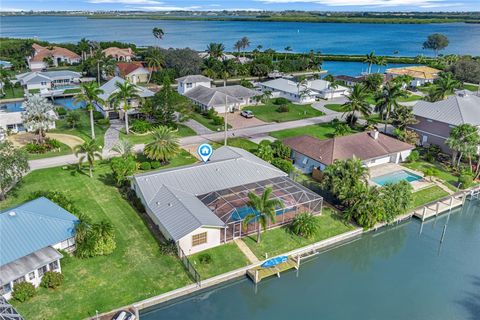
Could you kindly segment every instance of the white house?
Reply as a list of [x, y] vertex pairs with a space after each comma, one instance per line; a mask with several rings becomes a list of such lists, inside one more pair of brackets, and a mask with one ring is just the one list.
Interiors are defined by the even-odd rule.
[[186, 76], [179, 78], [176, 79], [177, 85], [178, 83], [177, 89], [178, 93], [182, 94], [183, 95], [187, 93], [189, 91], [197, 87], [198, 86], [202, 86], [207, 88], [211, 88], [211, 85], [212, 79], [209, 78], [202, 75], [188, 75], [190, 76]]
[[133, 62], [121, 62], [117, 63], [116, 69], [114, 74], [123, 78], [134, 84], [141, 83], [146, 83], [150, 76], [150, 72], [148, 68], [142, 62], [137, 61]]
[[81, 75], [80, 73], [68, 70], [61, 70], [59, 71], [33, 72], [22, 73], [16, 76], [17, 81], [27, 90], [35, 90], [33, 89], [44, 90], [63, 89], [67, 87], [75, 86], [79, 86], [80, 82]]
[[81, 57], [77, 54], [65, 48], [54, 46], [48, 47], [44, 47], [37, 44], [32, 45], [34, 52], [33, 56], [28, 58], [29, 68], [33, 71], [38, 71], [43, 70], [48, 68], [50, 66], [45, 62], [50, 59], [53, 66], [58, 66], [62, 64], [75, 64], [80, 63]]
[[388, 81], [393, 79], [398, 76], [410, 76], [412, 79], [409, 85], [410, 87], [414, 87], [421, 86], [428, 83], [433, 83], [435, 79], [439, 78], [439, 73], [442, 71], [437, 69], [426, 66], [406, 66], [408, 67], [392, 68], [386, 70], [386, 80]]
[[64, 250], [71, 253], [75, 248], [75, 226], [78, 222], [78, 218], [46, 198], [42, 197], [23, 204], [19, 206], [0, 211], [0, 241], [1, 245], [0, 264], [0, 295], [7, 299], [11, 298], [15, 283], [29, 282], [38, 287], [45, 272], [50, 271], [61, 272], [60, 259], [64, 256], [57, 250]]

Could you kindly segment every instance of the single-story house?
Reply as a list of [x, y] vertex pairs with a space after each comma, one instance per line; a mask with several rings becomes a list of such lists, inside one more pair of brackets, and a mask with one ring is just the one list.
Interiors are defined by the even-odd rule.
[[78, 218], [46, 198], [41, 197], [18, 206], [0, 211], [0, 241], [1, 245], [0, 258], [0, 294], [8, 300], [11, 296], [14, 284], [27, 281], [35, 286], [39, 286], [44, 273], [48, 271], [61, 272], [60, 260], [63, 255], [57, 250], [64, 250], [71, 253], [75, 248], [75, 228]]
[[108, 57], [113, 57], [115, 60], [120, 61], [129, 62], [136, 56], [131, 48], [126, 48], [110, 47], [103, 50], [101, 51]]
[[80, 73], [68, 70], [62, 70], [58, 71], [32, 72], [27, 72], [16, 76], [17, 82], [19, 82], [22, 86], [28, 90], [36, 89], [41, 90], [49, 90], [68, 87], [73, 86], [78, 86], [80, 83], [81, 75]]
[[33, 56], [28, 58], [29, 68], [33, 71], [38, 71], [46, 69], [50, 66], [44, 61], [51, 58], [53, 66], [57, 66], [61, 64], [73, 64], [80, 63], [81, 57], [77, 54], [65, 48], [60, 47], [56, 46], [48, 47], [44, 47], [37, 44], [32, 45], [34, 51]]
[[337, 75], [339, 76], [334, 76], [334, 80], [338, 81], [349, 87], [352, 87], [360, 83], [364, 80], [364, 76], [352, 77], [353, 76], [343, 75]]
[[351, 135], [322, 140], [306, 135], [294, 137], [284, 139], [284, 143], [291, 148], [292, 152], [291, 157], [296, 167], [306, 173], [311, 173], [315, 169], [323, 171], [325, 167], [331, 164], [337, 159], [342, 160], [349, 159], [355, 157], [361, 160], [365, 166], [370, 167], [387, 163], [399, 163], [406, 160], [414, 148], [414, 146], [378, 132], [379, 131], [373, 131], [369, 132], [362, 132]]
[[[237, 60], [239, 63], [244, 64], [248, 62], [253, 61], [249, 58], [240, 56], [236, 56], [231, 54], [224, 53], [221, 55], [223, 56], [217, 59], [222, 61], [227, 60]], [[200, 58], [205, 59], [206, 59], [210, 58], [210, 54], [207, 52], [199, 52], [198, 54]]]
[[413, 78], [410, 83], [410, 87], [414, 87], [421, 86], [427, 83], [433, 83], [435, 79], [439, 77], [440, 70], [426, 66], [406, 66], [408, 67], [392, 68], [386, 70], [386, 80], [389, 81], [393, 79], [398, 76], [407, 75]]
[[408, 126], [408, 128], [416, 131], [420, 138], [419, 144], [424, 145], [438, 145], [445, 152], [451, 152], [445, 141], [450, 135], [451, 130], [455, 127], [464, 124], [470, 124], [480, 128], [480, 96], [476, 93], [466, 90], [456, 91], [455, 95], [449, 96], [447, 99], [435, 102], [429, 102], [421, 100], [416, 103], [413, 107], [413, 113], [419, 122]]
[[[8, 133], [16, 133], [24, 131], [32, 131], [32, 128], [24, 125], [23, 121], [22, 116], [23, 111], [16, 111], [12, 112], [4, 111], [0, 111], [0, 128], [4, 129]], [[48, 129], [55, 129], [56, 127], [55, 122], [53, 122], [49, 125]], [[50, 111], [50, 115], [57, 119], [57, 115], [54, 111]]]
[[282, 97], [297, 103], [311, 103], [316, 101], [316, 98], [329, 99], [345, 96], [349, 94], [349, 89], [340, 85], [336, 88], [331, 88], [329, 82], [324, 80], [310, 80], [301, 84], [292, 80], [283, 78], [275, 79], [260, 83], [259, 84], [260, 89], [264, 92], [267, 91], [271, 91], [273, 97]]
[[177, 92], [183, 95], [184, 95], [189, 91], [199, 86], [210, 88], [211, 86], [212, 79], [209, 78], [202, 75], [190, 75], [175, 79], [178, 85], [177, 88]]
[[141, 62], [137, 61], [133, 62], [119, 62], [116, 66], [115, 75], [123, 78], [134, 84], [141, 83], [145, 83], [148, 81], [150, 74], [149, 68]]
[[275, 222], [269, 222], [269, 228], [289, 223], [297, 213], [308, 211], [317, 214], [321, 213], [323, 199], [317, 194], [288, 178], [287, 174], [243, 149], [225, 146], [214, 151], [209, 162], [133, 175], [132, 188], [145, 206], [146, 212], [165, 237], [175, 242], [181, 255], [188, 255], [217, 246], [228, 241], [256, 232], [256, 221], [249, 222], [246, 228], [242, 226], [245, 216], [254, 212], [248, 205], [248, 193], [252, 192], [261, 195], [267, 186], [273, 189], [272, 196], [282, 201], [286, 207], [277, 209]]
[[[98, 111], [102, 113], [106, 118], [112, 118], [110, 119], [118, 118], [123, 119], [124, 115], [123, 106], [119, 105], [115, 106], [111, 98], [112, 94], [118, 91], [117, 83], [123, 84], [126, 80], [120, 77], [115, 76], [99, 88], [104, 92], [98, 96], [106, 103], [96, 105]], [[129, 115], [133, 115], [139, 113], [138, 109], [141, 107], [142, 101], [141, 99], [133, 99], [128, 101], [128, 103], [131, 107], [128, 111]], [[141, 86], [135, 85], [136, 90], [137, 88], [137, 93], [142, 99], [154, 96], [154, 92], [153, 92], [146, 88]]]

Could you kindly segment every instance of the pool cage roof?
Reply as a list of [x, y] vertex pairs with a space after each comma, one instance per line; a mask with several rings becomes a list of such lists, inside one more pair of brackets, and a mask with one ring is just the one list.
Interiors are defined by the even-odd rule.
[[301, 207], [313, 213], [321, 210], [323, 198], [307, 188], [295, 182], [287, 177], [278, 177], [274, 178], [212, 192], [197, 197], [226, 224], [233, 222], [237, 222], [243, 219], [245, 215], [245, 210], [249, 200], [248, 193], [252, 192], [260, 196], [266, 188], [271, 187], [272, 189], [271, 198], [276, 198], [280, 200], [284, 203], [284, 208], [279, 210], [287, 211]]

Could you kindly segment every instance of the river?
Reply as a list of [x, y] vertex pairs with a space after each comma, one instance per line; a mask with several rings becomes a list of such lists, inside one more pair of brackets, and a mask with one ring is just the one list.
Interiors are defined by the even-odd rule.
[[[480, 201], [467, 201], [465, 206], [423, 224], [417, 220], [365, 235], [358, 240], [330, 250], [303, 264], [298, 271], [285, 272], [280, 278], [270, 278], [259, 283], [256, 294], [254, 286], [250, 280], [244, 279], [228, 283], [224, 286], [195, 295], [170, 305], [157, 307], [141, 313], [141, 320], [180, 319], [184, 320], [225, 319], [274, 319], [278, 320], [305, 319], [346, 319], [373, 320], [378, 319], [401, 320], [471, 320], [480, 318]], [[440, 242], [443, 230], [448, 221], [443, 243]]]

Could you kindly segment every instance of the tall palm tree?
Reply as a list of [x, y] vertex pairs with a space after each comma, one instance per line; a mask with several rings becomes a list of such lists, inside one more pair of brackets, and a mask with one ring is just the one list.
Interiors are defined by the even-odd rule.
[[448, 95], [453, 93], [455, 89], [456, 88], [461, 86], [460, 82], [456, 80], [450, 72], [445, 72], [447, 73], [441, 73], [440, 78], [438, 78], [435, 82], [435, 87], [433, 91], [433, 92], [435, 96], [438, 100], [442, 100], [446, 98]]
[[147, 83], [149, 83], [151, 80], [152, 75], [154, 71], [160, 71], [165, 63], [165, 61], [161, 51], [156, 48], [154, 50], [150, 50], [148, 55], [145, 59], [146, 62], [149, 69], [149, 75]]
[[87, 51], [88, 51], [90, 47], [89, 46], [89, 41], [85, 38], [81, 38], [77, 45], [78, 49], [82, 52], [81, 53], [82, 60], [85, 60], [87, 57]]
[[222, 59], [224, 55], [225, 48], [223, 44], [221, 43], [210, 43], [207, 47], [207, 52], [210, 57], [218, 59]]
[[94, 55], [93, 58], [94, 61], [97, 66], [97, 81], [100, 86], [101, 76], [101, 74], [109, 75], [113, 75], [115, 70], [116, 65], [116, 61], [113, 57], [107, 56], [100, 50], [97, 50]]
[[172, 130], [171, 128], [164, 126], [159, 126], [152, 134], [153, 141], [147, 144], [144, 149], [144, 154], [150, 159], [159, 161], [163, 163], [166, 163], [176, 155], [177, 155], [180, 150], [179, 143], [179, 139], [176, 130]]
[[351, 94], [347, 97], [347, 101], [342, 106], [345, 112], [349, 112], [351, 116], [350, 115], [351, 123], [349, 124], [353, 125], [354, 116], [356, 112], [360, 113], [362, 116], [367, 117], [371, 114], [371, 109], [369, 104], [367, 100], [368, 94], [363, 85], [357, 83], [353, 88]]
[[286, 60], [288, 53], [292, 51], [293, 49], [292, 50], [291, 46], [286, 46], [284, 49], [286, 53], [284, 59]]
[[124, 112], [125, 120], [125, 125], [126, 132], [127, 136], [129, 133], [128, 110], [132, 109], [128, 100], [135, 99], [142, 99], [137, 92], [136, 86], [132, 84], [128, 81], [124, 81], [123, 83], [117, 82], [115, 83], [116, 91], [110, 96], [110, 100], [113, 101], [114, 105], [122, 104], [122, 108]]
[[82, 144], [75, 147], [75, 156], [82, 154], [79, 158], [79, 166], [81, 166], [85, 159], [88, 161], [89, 167], [89, 175], [92, 179], [93, 175], [93, 171], [94, 163], [96, 158], [102, 159], [101, 148], [95, 139], [87, 141]]
[[383, 66], [387, 66], [388, 64], [388, 59], [387, 61], [386, 57], [380, 56], [382, 57], [378, 57], [376, 63], [378, 67], [377, 72], [380, 73], [380, 68]]
[[372, 50], [372, 52], [366, 55], [364, 60], [365, 61], [363, 62], [368, 64], [368, 74], [372, 73], [371, 72], [372, 65], [376, 64], [377, 62], [377, 57], [376, 57], [374, 52]]
[[158, 40], [158, 43], [162, 38], [163, 40], [163, 38], [165, 34], [163, 30], [163, 29], [156, 27], [155, 26], [152, 30], [152, 33], [154, 37]]
[[75, 102], [86, 102], [86, 107], [89, 112], [90, 117], [91, 135], [92, 139], [95, 139], [94, 121], [93, 112], [95, 109], [95, 103], [106, 103], [98, 96], [105, 92], [97, 86], [99, 85], [95, 82], [88, 83], [81, 83], [81, 92], [75, 96]]
[[262, 196], [259, 197], [258, 195], [252, 192], [249, 192], [248, 195], [249, 200], [247, 204], [253, 211], [252, 213], [246, 215], [243, 221], [243, 227], [246, 228], [249, 222], [254, 221], [258, 222], [257, 237], [257, 243], [260, 243], [261, 238], [261, 234], [262, 228], [265, 232], [269, 221], [275, 222], [276, 212], [279, 208], [284, 208], [284, 204], [281, 200], [276, 198], [270, 200], [270, 196], [272, 192], [272, 188], [268, 186], [263, 192]]
[[234, 45], [233, 47], [235, 51], [236, 49], [237, 51], [239, 56], [240, 56], [240, 52], [242, 48], [242, 44], [241, 40], [238, 40]]
[[400, 84], [389, 82], [382, 89], [376, 96], [376, 102], [375, 111], [379, 113], [383, 117], [385, 121], [385, 125], [384, 132], [386, 132], [388, 122], [390, 115], [395, 109], [399, 107], [398, 99], [406, 97], [407, 93], [402, 89]]
[[250, 42], [249, 38], [245, 36], [243, 37], [242, 37], [240, 41], [242, 48], [244, 52], [244, 58], [245, 56], [245, 49], [249, 47], [251, 43]]

